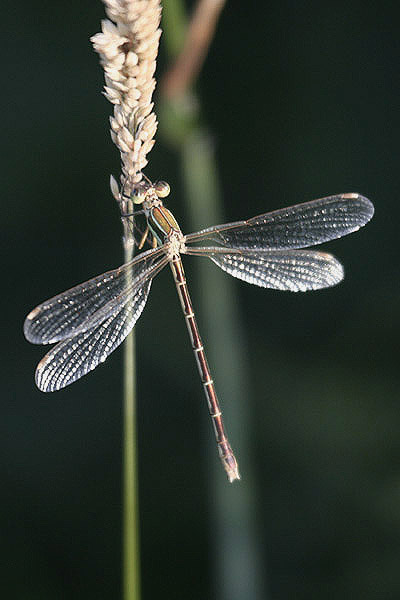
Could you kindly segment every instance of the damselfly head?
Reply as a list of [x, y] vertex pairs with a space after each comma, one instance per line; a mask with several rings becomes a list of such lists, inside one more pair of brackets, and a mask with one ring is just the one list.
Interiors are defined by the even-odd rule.
[[168, 196], [170, 192], [170, 186], [167, 182], [163, 181], [159, 181], [154, 184], [154, 188], [156, 193], [159, 198], [163, 198]]

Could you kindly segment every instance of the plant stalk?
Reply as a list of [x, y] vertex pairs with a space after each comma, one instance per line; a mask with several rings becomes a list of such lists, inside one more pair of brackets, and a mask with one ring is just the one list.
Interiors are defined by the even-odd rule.
[[[124, 344], [123, 383], [123, 515], [123, 546], [122, 550], [123, 556], [123, 600], [140, 600], [140, 551], [139, 512], [138, 464], [137, 439], [137, 432], [136, 375], [135, 342], [135, 335], [133, 330], [128, 336]], [[125, 263], [133, 258], [133, 246], [125, 242]]]
[[[210, 270], [205, 263], [198, 259], [198, 289], [202, 290], [203, 303], [199, 310], [205, 317], [205, 337], [210, 343], [209, 352], [211, 366], [220, 382], [225, 381], [225, 397], [229, 399], [223, 406], [229, 433], [233, 447], [237, 452], [243, 480], [230, 487], [226, 482], [218, 461], [210, 476], [212, 495], [211, 504], [215, 573], [215, 586], [220, 600], [264, 600], [268, 597], [256, 526], [257, 496], [251, 458], [251, 438], [249, 434], [251, 417], [246, 396], [250, 387], [248, 379], [245, 345], [245, 338], [237, 305], [233, 281], [215, 270]], [[161, 130], [169, 144], [180, 151], [182, 174], [186, 205], [191, 231], [223, 222], [223, 211], [213, 141], [203, 124], [198, 100], [191, 89], [194, 81], [193, 72], [181, 78], [175, 76], [179, 56], [162, 81], [163, 103], [159, 112]], [[176, 24], [164, 15], [164, 32], [167, 43], [171, 30], [177, 37]], [[194, 13], [195, 17], [201, 14], [200, 8], [212, 6], [207, 0], [199, 0]], [[214, 4], [213, 10], [220, 10], [223, 4], [218, 0]], [[194, 28], [193, 20], [189, 27], [188, 39]], [[175, 5], [182, 4], [182, 0], [168, 0]], [[210, 29], [209, 18], [203, 26]], [[198, 66], [200, 61], [193, 60], [193, 64]], [[188, 84], [186, 90], [182, 80]]]

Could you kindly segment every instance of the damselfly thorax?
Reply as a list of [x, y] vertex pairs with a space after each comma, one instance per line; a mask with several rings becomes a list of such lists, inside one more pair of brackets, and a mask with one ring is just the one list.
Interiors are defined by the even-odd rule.
[[[72, 383], [96, 367], [126, 338], [144, 309], [153, 279], [166, 265], [170, 264], [212, 420], [220, 457], [230, 481], [240, 478], [237, 463], [225, 432], [219, 403], [199, 332], [181, 258], [182, 254], [208, 257], [222, 269], [237, 278], [261, 287], [292, 291], [314, 290], [336, 285], [343, 277], [343, 266], [332, 255], [308, 248], [356, 231], [370, 220], [374, 211], [372, 203], [367, 198], [355, 193], [340, 194], [281, 209], [246, 220], [212, 227], [184, 236], [172, 212], [164, 206], [163, 200], [169, 193], [169, 185], [164, 182], [151, 183], [147, 180], [136, 185], [128, 198], [121, 195], [121, 215], [124, 221], [129, 223], [139, 250], [147, 243], [152, 247], [120, 267], [96, 277], [42, 303], [27, 316], [24, 326], [25, 337], [31, 342], [41, 344], [58, 343], [40, 362], [36, 371], [36, 383], [42, 391], [55, 391]], [[140, 215], [145, 218], [144, 231], [136, 225], [136, 219]], [[207, 246], [197, 246], [203, 242], [208, 242]]]
[[147, 222], [146, 228], [138, 245], [140, 250], [150, 235], [152, 238], [152, 246], [155, 247], [165, 244], [165, 250], [169, 255], [171, 259], [174, 254], [185, 253], [184, 236], [175, 218], [172, 213], [163, 203], [162, 198], [166, 197], [170, 192], [170, 187], [168, 183], [160, 181], [153, 185], [151, 182], [143, 182], [135, 188], [131, 196], [135, 205], [141, 205]]

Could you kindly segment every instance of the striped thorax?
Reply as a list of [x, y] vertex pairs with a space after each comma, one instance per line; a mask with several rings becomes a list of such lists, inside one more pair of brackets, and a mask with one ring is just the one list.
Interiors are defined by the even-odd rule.
[[167, 241], [169, 242], [168, 251], [170, 258], [185, 251], [184, 236], [175, 218], [169, 209], [164, 206], [162, 199], [168, 195], [170, 191], [170, 185], [162, 180], [154, 184], [147, 182], [143, 182], [134, 188], [131, 196], [134, 204], [141, 204], [150, 230], [160, 246]]

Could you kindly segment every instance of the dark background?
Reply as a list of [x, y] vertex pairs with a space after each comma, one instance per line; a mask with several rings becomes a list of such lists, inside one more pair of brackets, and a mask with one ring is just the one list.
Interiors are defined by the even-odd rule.
[[[224, 219], [233, 220], [334, 193], [358, 191], [375, 201], [376, 216], [360, 233], [328, 245], [346, 266], [346, 280], [334, 289], [302, 295], [283, 294], [235, 283], [236, 301], [246, 333], [245, 345], [251, 386], [247, 396], [259, 543], [268, 599], [399, 599], [400, 593], [400, 427], [398, 345], [400, 330], [399, 234], [399, 36], [396, 2], [292, 2], [228, 2], [198, 84], [203, 114], [214, 139], [224, 201]], [[121, 350], [116, 351], [102, 367], [70, 388], [53, 395], [42, 394], [34, 387], [34, 368], [44, 351], [25, 342], [21, 329], [25, 314], [42, 300], [121, 263], [121, 231], [118, 211], [108, 189], [109, 172], [119, 175], [119, 160], [108, 134], [109, 105], [100, 93], [103, 75], [88, 40], [105, 14], [100, 1], [19, 1], [2, 8], [2, 271], [0, 465], [1, 587], [9, 599], [120, 598], [120, 560]], [[137, 326], [143, 582], [144, 598], [217, 598], [212, 564], [214, 542], [210, 519], [213, 478], [208, 475], [217, 460], [201, 390], [170, 274], [162, 274], [155, 283], [146, 310]], [[185, 230], [187, 217], [182, 198], [178, 158], [160, 141], [153, 150], [147, 174], [173, 182], [173, 211]], [[195, 277], [195, 261], [188, 261], [188, 277]], [[215, 373], [223, 403], [225, 383]], [[191, 295], [201, 303], [201, 292], [195, 286]]]

